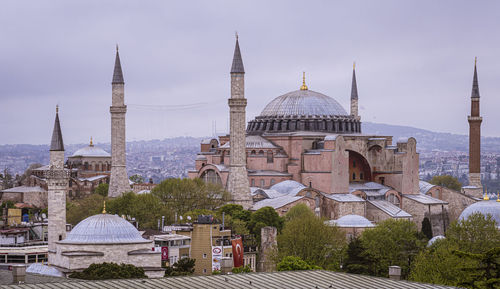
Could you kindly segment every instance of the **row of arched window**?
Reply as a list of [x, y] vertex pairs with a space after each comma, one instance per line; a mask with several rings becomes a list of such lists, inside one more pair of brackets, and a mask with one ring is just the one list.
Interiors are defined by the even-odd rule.
[[[259, 187], [263, 188], [266, 187], [266, 180], [264, 179], [260, 179], [259, 181], [258, 179]], [[257, 185], [257, 180], [252, 178], [250, 182], [251, 187], [256, 187]], [[274, 179], [270, 179], [269, 184], [269, 186], [273, 186], [276, 182]]]

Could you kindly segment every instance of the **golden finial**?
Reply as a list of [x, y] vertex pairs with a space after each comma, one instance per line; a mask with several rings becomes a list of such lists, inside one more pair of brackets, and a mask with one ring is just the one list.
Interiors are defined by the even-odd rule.
[[119, 51], [119, 47], [117, 42], [116, 47], [116, 51], [118, 52]]
[[489, 197], [487, 191], [484, 196], [483, 200], [487, 200], [485, 201], [489, 200]]
[[300, 86], [300, 90], [308, 90], [308, 87], [306, 86], [305, 79], [305, 72], [303, 72], [303, 83], [301, 87]]
[[500, 202], [500, 192], [497, 192], [497, 200], [495, 201]]
[[355, 70], [355, 69], [356, 64], [354, 60], [353, 65], [353, 70]]
[[103, 209], [102, 214], [106, 214], [106, 202], [104, 199], [103, 204]]
[[90, 140], [90, 146], [93, 146], [93, 140], [91, 135]]
[[58, 113], [59, 107], [60, 106], [56, 105], [56, 113]]
[[475, 58], [475, 65], [477, 65], [477, 55]]

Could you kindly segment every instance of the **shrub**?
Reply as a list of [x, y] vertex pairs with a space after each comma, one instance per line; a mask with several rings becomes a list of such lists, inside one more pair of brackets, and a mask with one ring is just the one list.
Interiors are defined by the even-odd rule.
[[130, 264], [125, 264], [107, 263], [105, 262], [100, 264], [92, 264], [81, 272], [72, 273], [69, 277], [73, 278], [89, 280], [121, 279], [142, 278], [148, 278], [145, 274], [143, 269]]

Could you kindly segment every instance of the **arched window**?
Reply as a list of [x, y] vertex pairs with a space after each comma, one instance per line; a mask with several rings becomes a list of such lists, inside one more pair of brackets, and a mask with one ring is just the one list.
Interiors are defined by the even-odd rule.
[[264, 151], [262, 150], [260, 150], [259, 153], [259, 155], [264, 155]]
[[364, 176], [362, 172], [360, 174], [360, 180], [363, 180], [364, 178]]
[[84, 165], [84, 169], [87, 170], [89, 169], [89, 166], [88, 162], [85, 162]]
[[275, 184], [275, 180], [273, 178], [272, 180], [271, 178], [270, 183], [271, 186]]
[[356, 175], [354, 172], [352, 175], [352, 179], [355, 180], [356, 179]]
[[251, 155], [255, 155], [256, 153], [255, 149], [254, 151], [253, 149], [251, 152]]
[[216, 171], [211, 169], [207, 169], [207, 170], [203, 172], [200, 178], [206, 183], [221, 184], [222, 184], [221, 178], [220, 177], [216, 172]]
[[255, 179], [251, 179], [251, 186], [254, 187], [255, 187]]
[[266, 180], [262, 179], [260, 181], [260, 187], [264, 187], [265, 185], [265, 181]]

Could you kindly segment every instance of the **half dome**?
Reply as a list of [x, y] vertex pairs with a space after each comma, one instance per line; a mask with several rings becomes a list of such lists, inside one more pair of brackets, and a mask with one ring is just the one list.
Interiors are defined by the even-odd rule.
[[260, 116], [265, 117], [275, 117], [298, 116], [347, 116], [348, 114], [342, 106], [333, 98], [317, 92], [309, 90], [296, 90], [280, 96], [276, 98], [267, 105], [261, 113]]
[[73, 230], [68, 233], [66, 239], [60, 241], [61, 243], [78, 244], [108, 244], [131, 243], [147, 243], [152, 241], [144, 239], [136, 228], [126, 220], [116, 215], [106, 214], [98, 214], [89, 217], [83, 220], [74, 227]]
[[471, 215], [475, 213], [480, 213], [484, 215], [484, 216], [491, 215], [496, 222], [496, 226], [500, 228], [500, 202], [494, 201], [495, 200], [485, 201], [483, 200], [468, 206], [459, 216], [459, 220], [465, 220]]

